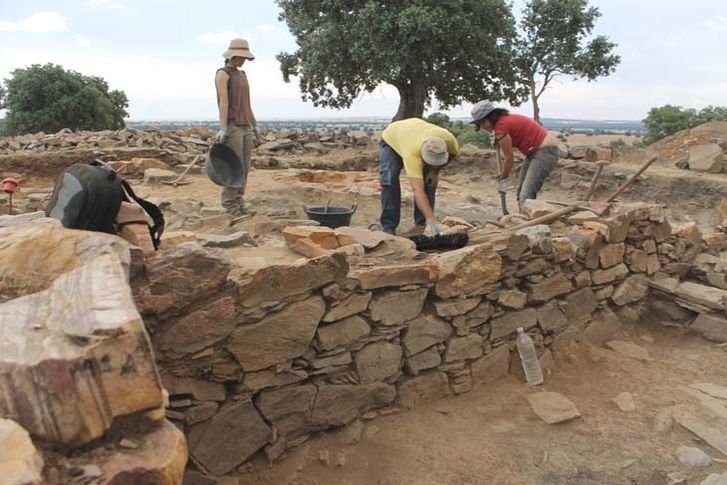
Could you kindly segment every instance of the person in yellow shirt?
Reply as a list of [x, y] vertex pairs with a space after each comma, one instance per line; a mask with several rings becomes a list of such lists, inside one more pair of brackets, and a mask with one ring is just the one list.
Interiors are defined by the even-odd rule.
[[425, 230], [425, 224], [434, 235], [442, 233], [434, 213], [436, 187], [440, 169], [458, 154], [459, 148], [456, 138], [448, 130], [418, 118], [411, 118], [391, 123], [383, 132], [380, 147], [380, 183], [382, 187], [381, 200], [382, 207], [380, 221], [384, 231], [394, 235], [400, 220], [401, 200], [400, 173], [403, 168], [409, 180], [415, 201], [414, 216], [415, 224]]

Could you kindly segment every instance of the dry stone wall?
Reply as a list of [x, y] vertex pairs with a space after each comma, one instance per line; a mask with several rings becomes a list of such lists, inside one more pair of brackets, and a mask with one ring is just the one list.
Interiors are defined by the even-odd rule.
[[[148, 261], [144, 271], [133, 283], [137, 304], [148, 326], [162, 373], [162, 380], [171, 397], [167, 414], [188, 436], [191, 460], [201, 472], [217, 476], [230, 473], [255, 454], [264, 451], [272, 462], [314, 433], [429, 400], [463, 393], [513, 372], [522, 375], [513, 343], [517, 327], [523, 327], [533, 338], [544, 366], [550, 361], [550, 352], [576, 339], [602, 345], [627, 321], [642, 319], [651, 287], [681, 268], [685, 257], [716, 250], [725, 237], [701, 238], [681, 228], [672, 229], [659, 205], [633, 204], [614, 207], [609, 217], [598, 218], [591, 213], [575, 213], [566, 224], [533, 227], [481, 244], [437, 255], [420, 255], [405, 263], [373, 263], [365, 258], [338, 254], [245, 271], [225, 259], [224, 253], [187, 242]], [[724, 317], [724, 298], [702, 305]], [[682, 282], [682, 295], [691, 287]]]

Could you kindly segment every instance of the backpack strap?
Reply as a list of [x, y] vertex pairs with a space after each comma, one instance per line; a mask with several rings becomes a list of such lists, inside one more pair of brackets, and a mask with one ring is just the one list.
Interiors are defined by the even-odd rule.
[[152, 240], [155, 250], [158, 249], [161, 237], [165, 227], [165, 221], [162, 213], [158, 206], [136, 195], [129, 184], [124, 180], [122, 178], [121, 183], [126, 193], [147, 212], [152, 219], [153, 225], [149, 229]]

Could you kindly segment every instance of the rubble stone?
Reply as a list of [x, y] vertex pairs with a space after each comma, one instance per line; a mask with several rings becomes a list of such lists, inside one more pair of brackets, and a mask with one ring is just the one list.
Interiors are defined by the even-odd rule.
[[435, 345], [425, 350], [406, 359], [406, 369], [410, 374], [415, 375], [424, 370], [436, 367], [441, 363], [441, 356]]
[[436, 312], [440, 317], [452, 317], [464, 314], [474, 309], [481, 301], [481, 297], [472, 297], [474, 298], [458, 299], [440, 301], [436, 301], [434, 304]]
[[359, 316], [353, 316], [328, 325], [321, 326], [318, 330], [318, 340], [321, 346], [325, 350], [330, 350], [339, 347], [346, 346], [353, 342], [370, 334], [371, 329], [367, 322]]
[[507, 376], [509, 372], [510, 358], [510, 353], [507, 345], [502, 345], [480, 359], [474, 361], [471, 365], [472, 378], [476, 382], [483, 384], [487, 384]]
[[502, 316], [493, 319], [491, 324], [492, 329], [490, 338], [493, 340], [505, 337], [516, 331], [517, 327], [522, 327], [526, 331], [537, 324], [537, 311], [533, 308], [528, 308], [518, 312], [507, 313]]
[[647, 296], [649, 287], [647, 277], [644, 275], [634, 275], [627, 278], [615, 288], [612, 298], [613, 302], [620, 306], [642, 300]]
[[447, 377], [445, 373], [436, 371], [416, 377], [405, 382], [400, 386], [398, 400], [400, 405], [405, 408], [413, 408], [416, 404], [446, 397], [450, 395], [450, 391]]
[[432, 315], [423, 315], [409, 324], [403, 339], [403, 345], [406, 350], [408, 355], [414, 355], [438, 343], [443, 342], [453, 333], [452, 327], [442, 320]]
[[230, 297], [224, 297], [199, 310], [188, 314], [171, 324], [164, 325], [155, 334], [153, 340], [157, 348], [163, 351], [178, 354], [184, 354], [195, 353], [220, 341], [228, 336], [235, 326], [235, 301]]
[[334, 322], [365, 311], [368, 307], [372, 297], [372, 292], [367, 292], [363, 293], [354, 293], [327, 312], [323, 319], [323, 322]]
[[475, 359], [481, 357], [483, 354], [482, 344], [483, 340], [481, 335], [475, 334], [471, 334], [463, 337], [456, 337], [449, 340], [444, 357], [444, 361], [448, 363], [460, 360], [471, 359]]
[[395, 290], [375, 297], [371, 304], [371, 318], [375, 321], [380, 322], [384, 325], [395, 325], [403, 323], [412, 319], [421, 313], [428, 292], [427, 288], [417, 290], [404, 292]]
[[396, 397], [396, 391], [394, 387], [380, 382], [364, 385], [323, 385], [319, 386], [312, 417], [312, 424], [321, 429], [328, 427], [346, 425], [372, 409], [380, 408], [392, 403]]
[[553, 300], [540, 307], [537, 311], [537, 323], [544, 332], [554, 332], [566, 327], [568, 324], [568, 320], [561, 310], [557, 302]]
[[377, 267], [369, 269], [356, 270], [351, 276], [358, 279], [362, 288], [368, 290], [392, 286], [403, 286], [416, 284], [425, 285], [433, 282], [436, 278], [436, 269], [433, 265], [427, 264], [420, 264], [416, 265], [401, 265]]
[[689, 168], [696, 171], [718, 173], [722, 172], [722, 166], [724, 158], [724, 154], [722, 148], [716, 143], [710, 143], [706, 144], [689, 146]]
[[592, 280], [594, 285], [601, 285], [614, 282], [622, 279], [628, 275], [628, 267], [623, 263], [608, 269], [592, 271]]
[[450, 298], [462, 295], [472, 294], [483, 287], [499, 280], [502, 267], [502, 261], [499, 255], [488, 245], [482, 244], [444, 253], [435, 258], [438, 269], [439, 278], [435, 287], [436, 294], [441, 298]]
[[530, 293], [529, 298], [530, 302], [546, 302], [556, 297], [572, 290], [573, 286], [569, 279], [562, 273], [557, 273], [555, 275], [545, 279], [538, 283], [533, 284], [531, 283], [527, 285]]
[[691, 282], [681, 282], [677, 287], [675, 291], [675, 295], [688, 301], [713, 309], [723, 311], [727, 310], [727, 291]]
[[599, 256], [601, 268], [609, 268], [614, 266], [623, 262], [625, 246], [624, 243], [607, 244], [601, 251]]
[[594, 345], [602, 345], [614, 338], [622, 328], [620, 320], [613, 312], [608, 309], [604, 309], [595, 313], [591, 321], [583, 333], [583, 340]]
[[527, 294], [524, 293], [516, 289], [506, 290], [501, 291], [498, 300], [498, 304], [505, 307], [517, 310], [524, 308], [527, 302]]
[[727, 342], [727, 319], [721, 316], [706, 314], [700, 314], [693, 323], [690, 328], [693, 331], [698, 333], [708, 340], [719, 342]]
[[40, 485], [43, 481], [43, 470], [44, 462], [42, 456], [36, 449], [27, 431], [10, 419], [0, 418], [0, 475], [4, 484], [11, 485]]
[[304, 384], [304, 385], [264, 391], [260, 393], [255, 402], [259, 409], [268, 421], [274, 425], [281, 432], [294, 434], [302, 432], [307, 432], [311, 425], [311, 419], [313, 407], [318, 390], [315, 385]]
[[357, 353], [355, 358], [356, 368], [363, 384], [368, 383], [388, 378], [398, 372], [401, 368], [402, 348], [398, 345], [387, 342], [376, 342], [365, 347]]

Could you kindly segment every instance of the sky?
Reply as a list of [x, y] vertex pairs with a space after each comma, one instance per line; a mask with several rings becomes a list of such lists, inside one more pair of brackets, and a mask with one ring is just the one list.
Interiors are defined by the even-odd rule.
[[[0, 0], [0, 79], [7, 78], [12, 70], [34, 64], [52, 62], [88, 75], [102, 75], [112, 88], [125, 91], [130, 101], [129, 111], [131, 120], [215, 119], [217, 115], [213, 79], [230, 38], [241, 36], [248, 39], [256, 60], [244, 66], [251, 85], [252, 105], [258, 119], [364, 117], [391, 117], [396, 111], [399, 96], [394, 88], [385, 84], [359, 98], [349, 110], [320, 109], [301, 100], [297, 82], [284, 83], [275, 55], [282, 51], [294, 52], [296, 45], [285, 24], [278, 21], [279, 9], [273, 0], [217, 0], [210, 2], [183, 0]], [[623, 60], [615, 74], [592, 83], [559, 78], [540, 99], [542, 117], [609, 120], [642, 120], [650, 108], [668, 103], [697, 108], [709, 105], [727, 106], [727, 0], [590, 0], [602, 13], [594, 32], [610, 37]], [[452, 117], [465, 117], [469, 112], [469, 103], [448, 111]], [[526, 0], [514, 0], [514, 11], [519, 12]], [[514, 110], [531, 115], [529, 103]]]

